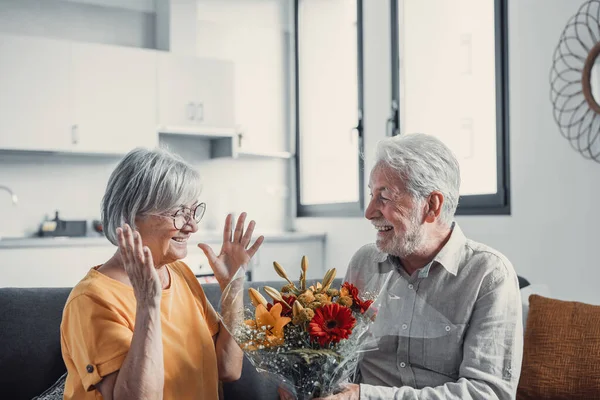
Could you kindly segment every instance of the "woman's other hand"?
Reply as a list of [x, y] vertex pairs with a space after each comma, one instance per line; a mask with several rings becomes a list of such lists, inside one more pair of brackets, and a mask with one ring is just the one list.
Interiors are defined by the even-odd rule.
[[138, 306], [142, 305], [147, 306], [155, 306], [160, 305], [162, 286], [158, 274], [154, 265], [151, 253], [148, 247], [143, 246], [141, 236], [138, 231], [133, 231], [129, 225], [126, 224], [121, 227], [116, 229], [119, 247], [124, 267], [134, 291]]
[[232, 215], [230, 214], [226, 217], [224, 231], [222, 248], [218, 257], [209, 245], [201, 243], [197, 246], [202, 249], [208, 260], [217, 280], [222, 288], [227, 285], [240, 267], [248, 264], [251, 259], [264, 241], [263, 235], [257, 238], [252, 246], [248, 247], [250, 244], [255, 225], [255, 221], [250, 221], [247, 228], [244, 233], [246, 214], [244, 211], [239, 217], [232, 237]]

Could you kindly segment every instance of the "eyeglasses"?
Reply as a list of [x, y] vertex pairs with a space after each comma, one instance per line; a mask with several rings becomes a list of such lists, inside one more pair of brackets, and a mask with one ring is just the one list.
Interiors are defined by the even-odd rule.
[[178, 210], [178, 211], [171, 215], [157, 214], [147, 214], [150, 215], [155, 215], [163, 217], [172, 218], [175, 229], [180, 230], [186, 225], [193, 219], [197, 225], [201, 221], [205, 213], [206, 209], [206, 203], [200, 203], [193, 208], [183, 207]]

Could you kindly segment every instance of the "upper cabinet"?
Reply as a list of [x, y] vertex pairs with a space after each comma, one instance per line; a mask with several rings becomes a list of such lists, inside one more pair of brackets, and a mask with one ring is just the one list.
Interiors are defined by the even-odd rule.
[[199, 138], [200, 147], [207, 147], [208, 157], [231, 157], [236, 155], [236, 129], [234, 107], [234, 63], [227, 61], [179, 56], [161, 51], [0, 34], [0, 150], [52, 151], [88, 154], [112, 154], [121, 155], [138, 146], [153, 147], [159, 143], [159, 133], [185, 134]]
[[93, 44], [72, 43], [72, 84], [74, 111], [73, 117], [75, 136], [73, 146], [74, 151], [89, 153], [125, 153], [138, 146], [153, 147], [158, 143], [156, 110], [157, 104], [156, 75], [156, 52], [146, 50]]
[[233, 63], [228, 61], [178, 56], [167, 53], [158, 53], [158, 62], [159, 129], [163, 131], [199, 132], [214, 133], [224, 132], [232, 135], [235, 130]]
[[156, 52], [138, 49], [52, 40], [41, 38], [0, 35], [0, 149], [54, 151], [84, 153], [123, 154], [137, 146], [153, 147], [158, 143], [156, 110], [157, 106], [156, 71]]
[[71, 48], [69, 43], [61, 41], [2, 35], [0, 39], [0, 149], [63, 151], [70, 149], [72, 120], [70, 89], [70, 68]]

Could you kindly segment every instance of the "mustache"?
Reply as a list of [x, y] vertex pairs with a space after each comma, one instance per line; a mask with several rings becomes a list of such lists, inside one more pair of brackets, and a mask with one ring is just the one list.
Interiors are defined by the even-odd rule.
[[372, 225], [391, 225], [389, 226], [393, 225], [388, 221], [384, 219], [379, 219], [381, 220], [371, 220]]

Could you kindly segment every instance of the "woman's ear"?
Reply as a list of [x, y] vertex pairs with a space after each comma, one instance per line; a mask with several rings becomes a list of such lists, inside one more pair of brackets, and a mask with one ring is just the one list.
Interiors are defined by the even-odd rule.
[[444, 200], [444, 197], [442, 193], [438, 191], [432, 191], [427, 200], [427, 205], [425, 217], [425, 221], [429, 223], [434, 222], [438, 218], [441, 213], [442, 208]]

